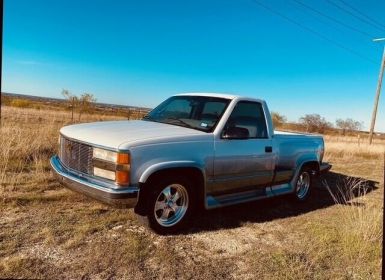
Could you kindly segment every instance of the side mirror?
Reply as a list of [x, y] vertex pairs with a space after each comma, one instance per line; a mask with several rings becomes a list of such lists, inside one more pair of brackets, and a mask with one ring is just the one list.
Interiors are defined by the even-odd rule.
[[249, 133], [248, 129], [239, 127], [230, 127], [226, 129], [223, 136], [224, 139], [248, 139], [249, 137]]

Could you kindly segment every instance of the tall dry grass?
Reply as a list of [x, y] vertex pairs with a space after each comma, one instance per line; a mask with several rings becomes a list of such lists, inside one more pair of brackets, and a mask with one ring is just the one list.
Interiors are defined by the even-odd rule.
[[[40, 110], [29, 108], [23, 109], [11, 107], [2, 107], [4, 117], [0, 131], [0, 185], [4, 189], [13, 189], [27, 183], [28, 177], [33, 177], [35, 182], [46, 182], [49, 175], [49, 157], [56, 153], [57, 149], [58, 137], [60, 128], [65, 125], [71, 124], [70, 113], [65, 111]], [[82, 116], [82, 122], [123, 119], [125, 118], [107, 115], [97, 115], [87, 114]]]
[[42, 125], [15, 126], [13, 122], [5, 122], [1, 128], [0, 147], [0, 180], [1, 178], [0, 184], [3, 186], [14, 187], [20, 184], [23, 176], [27, 173], [33, 174], [37, 178], [42, 177], [43, 181], [48, 173], [45, 170], [47, 158], [55, 152], [57, 140], [57, 134], [59, 126], [54, 119]]
[[360, 139], [353, 137], [345, 136], [347, 137], [337, 136], [325, 136], [325, 158], [355, 159], [359, 158], [370, 159], [378, 159], [383, 157], [385, 150], [385, 140], [375, 139], [374, 143], [370, 146], [367, 139]]
[[[336, 182], [332, 185], [324, 184], [335, 203], [335, 208], [338, 214], [337, 226], [331, 229], [335, 238], [331, 237], [330, 231], [325, 232], [321, 230], [318, 231], [320, 238], [328, 242], [338, 242], [337, 246], [343, 261], [341, 264], [344, 276], [352, 279], [370, 279], [375, 278], [373, 272], [379, 264], [378, 261], [381, 253], [383, 230], [383, 223], [382, 200], [375, 199], [371, 192], [375, 189], [375, 185], [382, 186], [381, 193], [384, 185], [383, 179], [384, 167], [385, 141], [382, 139], [374, 139], [373, 145], [369, 145], [367, 138], [347, 136], [325, 136], [325, 159], [338, 164], [342, 164], [341, 169], [351, 174], [355, 174], [355, 177], [347, 177], [340, 181]], [[370, 180], [377, 179], [377, 183]], [[379, 174], [380, 176], [373, 177], [375, 174]]]
[[371, 278], [371, 267], [369, 266], [363, 268], [363, 264], [376, 259], [381, 253], [383, 233], [383, 212], [378, 202], [369, 198], [368, 194], [374, 186], [366, 181], [358, 178], [349, 177], [341, 182], [337, 182], [336, 186], [332, 187], [326, 184], [325, 185], [336, 205], [339, 215], [339, 220], [338, 227], [335, 228], [334, 233], [338, 238], [339, 246], [342, 255], [346, 261], [345, 271], [345, 275], [349, 275], [352, 279]]

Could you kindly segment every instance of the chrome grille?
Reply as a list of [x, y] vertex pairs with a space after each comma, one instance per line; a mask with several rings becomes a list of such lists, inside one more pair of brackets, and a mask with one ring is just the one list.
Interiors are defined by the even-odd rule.
[[59, 157], [64, 166], [73, 170], [79, 172], [92, 175], [93, 173], [92, 159], [93, 155], [93, 151], [91, 146], [74, 141], [68, 139], [62, 136], [61, 136]]

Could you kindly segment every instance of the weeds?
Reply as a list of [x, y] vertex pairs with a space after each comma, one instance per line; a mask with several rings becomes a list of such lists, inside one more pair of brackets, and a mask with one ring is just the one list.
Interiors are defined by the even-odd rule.
[[[339, 216], [339, 223], [336, 232], [341, 250], [346, 261], [344, 269], [347, 276], [354, 278], [365, 278], [371, 275], [370, 264], [373, 265], [381, 256], [381, 250], [383, 231], [382, 218], [382, 212], [378, 205], [368, 198], [368, 194], [374, 187], [365, 180], [349, 177], [342, 182], [338, 182], [334, 188], [330, 187], [326, 182], [324, 185], [332, 197], [338, 210]], [[366, 264], [365, 270], [363, 264]]]

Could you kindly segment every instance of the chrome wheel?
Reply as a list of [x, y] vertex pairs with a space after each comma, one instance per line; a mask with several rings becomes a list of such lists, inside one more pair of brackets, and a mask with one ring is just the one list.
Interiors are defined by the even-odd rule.
[[296, 188], [296, 194], [297, 196], [300, 200], [305, 198], [309, 190], [310, 185], [311, 181], [310, 174], [306, 171], [305, 171], [301, 173], [297, 181]]
[[155, 218], [159, 225], [166, 227], [170, 227], [176, 224], [182, 220], [186, 213], [189, 205], [189, 200], [188, 193], [186, 189], [183, 185], [177, 184], [173, 184], [166, 187], [161, 191], [156, 200], [154, 208], [154, 214]]

